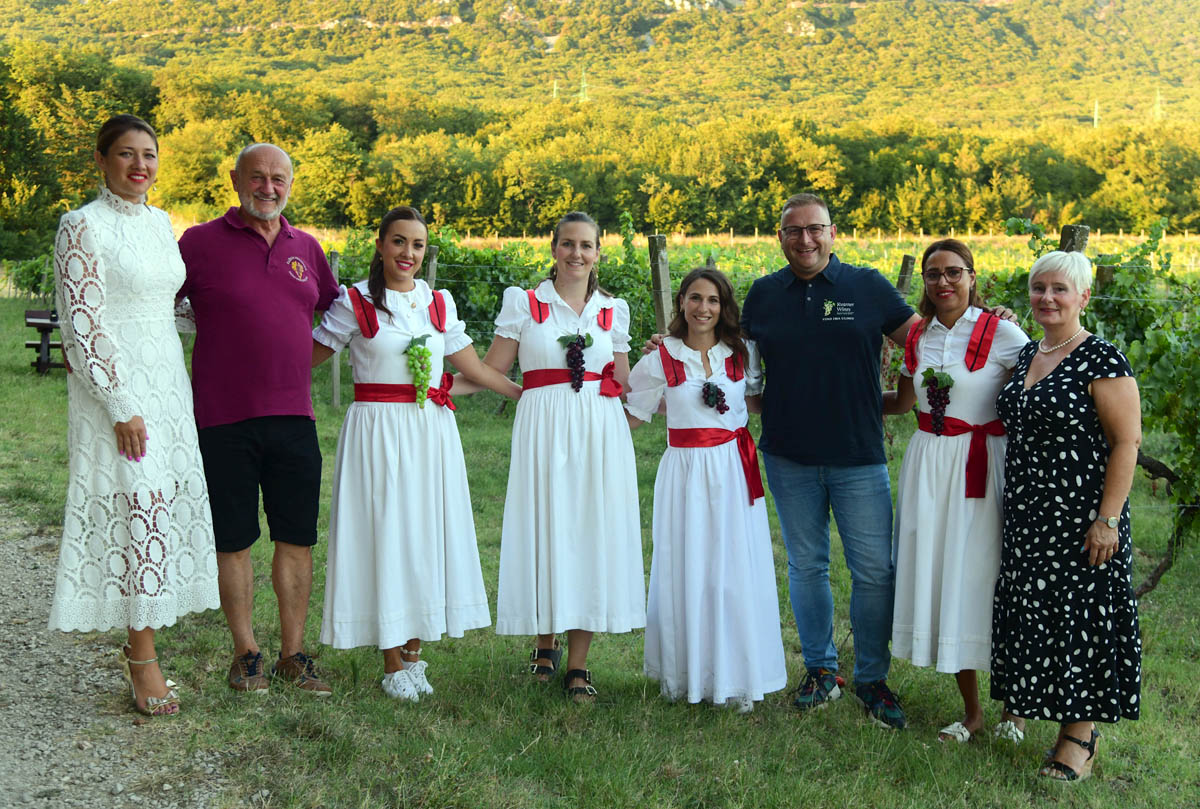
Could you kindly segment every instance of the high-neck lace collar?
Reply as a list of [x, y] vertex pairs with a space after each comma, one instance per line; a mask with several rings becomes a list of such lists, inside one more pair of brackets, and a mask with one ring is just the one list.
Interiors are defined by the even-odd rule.
[[119, 213], [130, 216], [138, 215], [146, 209], [145, 202], [145, 196], [139, 203], [132, 203], [119, 196], [102, 184], [99, 189], [98, 199], [102, 201], [111, 209]]

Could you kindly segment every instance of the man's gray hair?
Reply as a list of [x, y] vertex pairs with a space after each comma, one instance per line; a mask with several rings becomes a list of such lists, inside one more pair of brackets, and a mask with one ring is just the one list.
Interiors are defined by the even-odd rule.
[[295, 174], [290, 157], [285, 150], [273, 144], [266, 142], [256, 142], [248, 145], [241, 150], [236, 158], [234, 171], [240, 173], [241, 168], [244, 160], [248, 155], [260, 148], [264, 148], [268, 147], [277, 150], [287, 161], [289, 172]]

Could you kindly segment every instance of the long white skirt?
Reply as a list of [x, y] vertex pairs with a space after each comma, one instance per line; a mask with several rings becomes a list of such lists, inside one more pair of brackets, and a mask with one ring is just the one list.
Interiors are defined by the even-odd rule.
[[514, 421], [511, 460], [502, 531], [496, 631], [500, 634], [548, 634], [574, 629], [618, 633], [645, 626], [645, 589], [635, 461], [629, 429], [619, 399], [597, 395], [598, 382], [586, 382], [578, 394], [565, 384], [529, 389], [519, 400]]
[[666, 448], [656, 477], [652, 560], [644, 666], [647, 677], [660, 681], [662, 693], [670, 699], [708, 700], [718, 704], [730, 698], [762, 699], [764, 694], [783, 689], [787, 679], [772, 548], [764, 498], [751, 505], [735, 441], [713, 448]]
[[354, 403], [349, 407], [339, 439], [334, 481], [321, 642], [341, 649], [373, 645], [386, 650], [416, 638], [431, 642], [444, 636], [461, 637], [465, 630], [487, 626], [491, 621], [479, 560], [463, 453], [453, 412], [427, 401], [423, 410], [412, 403]]
[[949, 437], [916, 431], [908, 445], [899, 476], [895, 526], [896, 582], [892, 638], [892, 655], [947, 674], [969, 669], [988, 671], [990, 667], [992, 595], [1000, 564], [1003, 474], [1006, 439], [1002, 436], [988, 436], [988, 478], [985, 498], [965, 498], [965, 471], [971, 434]]

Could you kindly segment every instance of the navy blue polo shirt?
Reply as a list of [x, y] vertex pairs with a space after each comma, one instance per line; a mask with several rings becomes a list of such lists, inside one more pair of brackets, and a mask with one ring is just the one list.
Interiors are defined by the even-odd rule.
[[831, 254], [828, 266], [810, 281], [800, 280], [788, 266], [753, 282], [742, 309], [742, 328], [757, 344], [764, 361], [765, 379], [760, 449], [805, 465], [855, 466], [884, 463], [880, 374], [880, 353], [884, 337], [901, 326], [914, 314], [895, 287], [875, 269], [844, 264]]

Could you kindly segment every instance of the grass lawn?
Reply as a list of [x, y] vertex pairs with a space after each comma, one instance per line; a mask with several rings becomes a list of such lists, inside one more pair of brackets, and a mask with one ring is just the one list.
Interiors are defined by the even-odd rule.
[[[317, 647], [326, 542], [316, 548], [317, 573], [306, 636], [336, 694], [321, 702], [281, 686], [262, 697], [234, 694], [224, 683], [232, 651], [220, 612], [187, 617], [160, 635], [159, 650], [171, 675], [183, 685], [184, 711], [178, 719], [149, 722], [142, 729], [139, 755], [183, 760], [194, 748], [223, 751], [226, 775], [244, 787], [228, 803], [234, 807], [265, 787], [272, 807], [772, 807], [776, 806], [1013, 807], [1040, 804], [1074, 807], [1171, 807], [1200, 805], [1200, 724], [1195, 671], [1200, 652], [1200, 595], [1192, 584], [1200, 573], [1196, 552], [1189, 552], [1141, 604], [1144, 646], [1143, 720], [1104, 727], [1095, 779], [1069, 788], [1034, 777], [1043, 750], [1053, 741], [1056, 726], [1034, 722], [1022, 748], [982, 738], [964, 746], [937, 744], [936, 729], [960, 717], [954, 678], [895, 661], [890, 679], [907, 712], [911, 726], [904, 733], [875, 730], [849, 698], [813, 715], [799, 715], [785, 692], [772, 695], [748, 716], [705, 705], [668, 704], [641, 674], [642, 634], [597, 637], [589, 662], [602, 696], [595, 706], [568, 705], [557, 686], [539, 687], [525, 674], [530, 640], [496, 636], [489, 628], [425, 646], [436, 694], [414, 705], [390, 701], [378, 687], [383, 661], [376, 650], [337, 651]], [[66, 476], [64, 371], [38, 377], [30, 368], [22, 312], [28, 301], [0, 298], [0, 497], [8, 510], [54, 534], [60, 524]], [[467, 457], [479, 546], [493, 611], [513, 405], [498, 413], [499, 397], [483, 394], [459, 401], [458, 419]], [[1157, 560], [1169, 528], [1165, 500], [1139, 475], [1133, 508], [1139, 579]], [[326, 462], [320, 533], [327, 534], [329, 484], [341, 414], [331, 406], [328, 364], [314, 376], [317, 421]], [[665, 437], [661, 422], [635, 432], [648, 575], [653, 478]], [[278, 621], [269, 579], [269, 542], [256, 545], [256, 633], [269, 656], [278, 651]], [[786, 561], [772, 517], [779, 596], [791, 687], [798, 685], [802, 670], [786, 585]], [[833, 579], [842, 670], [854, 666], [848, 619], [849, 579], [835, 538]], [[908, 417], [890, 421], [894, 472], [913, 425]], [[100, 710], [123, 713], [128, 706], [115, 685]], [[343, 402], [350, 399], [348, 368], [343, 371]], [[988, 706], [989, 725], [998, 719], [998, 706]], [[115, 648], [123, 633], [107, 634]]]

